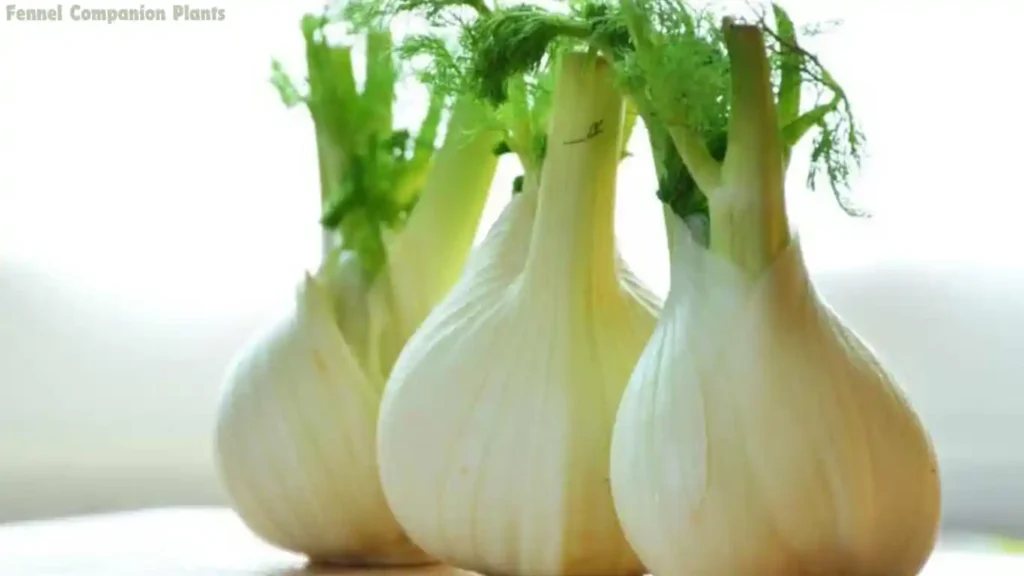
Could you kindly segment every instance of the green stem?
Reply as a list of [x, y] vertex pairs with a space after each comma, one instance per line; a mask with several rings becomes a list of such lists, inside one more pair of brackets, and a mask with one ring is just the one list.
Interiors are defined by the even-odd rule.
[[838, 108], [842, 101], [841, 95], [836, 94], [828, 103], [819, 105], [803, 114], [796, 117], [791, 121], [783, 126], [783, 139], [787, 149], [793, 147], [813, 128], [817, 126], [830, 114], [834, 112]]
[[411, 162], [415, 164], [428, 163], [434, 154], [437, 134], [448, 97], [440, 90], [434, 90], [430, 97], [427, 112], [417, 133], [415, 147]]
[[[359, 102], [353, 74], [350, 49], [346, 47], [330, 47], [316, 35], [322, 25], [319, 18], [308, 16], [303, 19], [303, 31], [306, 47], [307, 76], [310, 90], [307, 103], [314, 126], [317, 151], [321, 207], [321, 217], [325, 216], [330, 202], [340, 193], [345, 172], [349, 169], [353, 152], [352, 139], [353, 125], [351, 121]], [[322, 226], [322, 255], [325, 259], [338, 241], [338, 231]]]
[[366, 39], [366, 51], [365, 85], [361, 98], [364, 104], [362, 108], [363, 113], [368, 115], [364, 122], [368, 133], [378, 139], [384, 139], [391, 133], [393, 124], [392, 104], [395, 98], [395, 87], [397, 76], [392, 48], [393, 41], [389, 30], [373, 30], [368, 33]]
[[662, 203], [661, 206], [668, 250], [670, 258], [674, 251], [676, 227], [676, 222], [682, 219], [672, 211], [671, 207], [667, 204]]
[[731, 70], [731, 99], [728, 129], [728, 148], [723, 165], [721, 188], [709, 200], [712, 251], [730, 260], [752, 275], [759, 275], [769, 267], [790, 242], [790, 231], [786, 212], [784, 186], [784, 144], [781, 136], [771, 80], [770, 64], [766, 55], [763, 32], [758, 26], [725, 23], [725, 35]]
[[346, 169], [350, 154], [356, 153], [353, 138], [356, 128], [355, 116], [359, 113], [360, 104], [353, 73], [350, 48], [346, 47], [331, 47], [309, 36], [307, 40], [307, 74], [310, 92], [307, 103], [315, 127], [318, 153], [321, 169], [321, 199], [326, 201], [342, 182], [334, 171]]
[[722, 165], [712, 157], [703, 138], [696, 132], [687, 126], [676, 125], [668, 127], [668, 132], [679, 154], [698, 187], [708, 198], [712, 197], [721, 185]]
[[773, 12], [777, 24], [781, 55], [780, 70], [780, 80], [778, 94], [778, 113], [781, 126], [786, 126], [798, 117], [801, 109], [801, 95], [803, 84], [802, 72], [803, 68], [803, 56], [799, 48], [794, 24], [784, 9], [777, 4], [773, 4]]
[[[703, 138], [689, 126], [683, 125], [668, 126], [668, 131], [680, 155], [700, 190], [709, 196], [718, 188], [720, 181], [721, 165], [711, 155]], [[637, 47], [637, 51], [651, 54], [656, 53], [655, 45], [657, 38], [655, 31], [650, 26], [645, 8], [633, 0], [620, 0], [620, 5], [632, 38]]]
[[446, 108], [446, 97], [439, 91], [435, 91], [431, 96], [427, 113], [417, 134], [415, 147], [412, 158], [402, 168], [396, 179], [395, 188], [392, 192], [392, 198], [398, 203], [404, 205], [413, 199], [422, 189], [430, 172], [435, 151], [437, 131], [443, 114]]
[[[408, 279], [417, 295], [423, 302], [436, 302], [443, 296], [458, 277], [473, 245], [481, 216], [496, 172], [498, 159], [494, 151], [502, 136], [500, 131], [480, 127], [489, 125], [489, 108], [469, 98], [464, 98], [454, 103], [443, 144], [434, 155], [432, 166], [418, 201], [400, 238], [401, 250], [394, 258], [412, 257], [422, 261], [424, 255], [429, 255], [429, 270], [421, 270], [416, 262], [393, 265], [392, 269], [406, 269], [421, 272]], [[423, 310], [418, 304], [401, 302], [401, 306], [409, 310]], [[414, 326], [423, 320], [418, 311], [415, 318], [403, 318]]]
[[625, 109], [624, 122], [622, 132], [622, 144], [620, 152], [620, 158], [625, 159], [629, 154], [628, 147], [639, 117], [639, 112], [635, 100], [631, 98], [627, 98], [625, 102]]
[[541, 160], [533, 149], [534, 135], [525, 79], [520, 76], [510, 78], [508, 83], [509, 109], [510, 119], [508, 144], [520, 161], [525, 171], [532, 172], [539, 170]]
[[[341, 146], [336, 143], [327, 129], [315, 123], [315, 135], [318, 161], [321, 207], [322, 215], [328, 204], [328, 200], [334, 197], [341, 185], [347, 161], [347, 153]], [[333, 248], [337, 242], [337, 231], [326, 227], [321, 227], [322, 237], [322, 256], [326, 257]]]
[[653, 33], [647, 19], [646, 12], [643, 7], [637, 5], [636, 0], [620, 0], [620, 6], [626, 22], [627, 27], [638, 51], [649, 53], [654, 42]]
[[479, 15], [484, 16], [491, 14], [490, 8], [485, 5], [482, 0], [465, 0], [465, 5], [469, 7], [474, 9]]
[[615, 84], [610, 65], [602, 58], [580, 53], [570, 53], [562, 57], [553, 97], [547, 154], [542, 169], [537, 210], [526, 269], [536, 286], [544, 290], [578, 290], [582, 283], [593, 281], [602, 283], [615, 282], [614, 213], [616, 179], [619, 161], [624, 117], [624, 101]]

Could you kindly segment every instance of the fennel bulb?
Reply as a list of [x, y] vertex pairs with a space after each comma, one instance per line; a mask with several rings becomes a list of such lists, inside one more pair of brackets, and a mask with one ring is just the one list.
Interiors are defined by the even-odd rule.
[[[498, 162], [493, 151], [501, 134], [479, 128], [490, 112], [467, 99], [453, 104], [443, 146], [435, 152], [431, 141], [439, 107], [433, 107], [419, 133], [428, 135], [429, 150], [417, 149], [411, 160], [382, 158], [368, 153], [363, 144], [390, 132], [391, 95], [378, 93], [394, 77], [379, 68], [390, 66], [390, 44], [385, 33], [370, 33], [367, 88], [361, 96], [351, 92], [339, 102], [330, 99], [352, 85], [347, 48], [328, 48], [307, 31], [310, 67], [310, 107], [317, 130], [325, 208], [324, 225], [331, 232], [328, 222], [341, 230], [342, 245], [332, 242], [316, 275], [307, 274], [297, 291], [293, 308], [242, 348], [229, 370], [216, 428], [216, 456], [223, 484], [242, 520], [260, 537], [280, 547], [307, 555], [315, 561], [360, 565], [422, 564], [433, 560], [409, 540], [389, 510], [378, 480], [376, 460], [376, 424], [380, 398], [390, 367], [405, 342], [457, 278], [470, 250]], [[372, 197], [377, 210], [383, 200], [417, 196], [415, 208], [399, 228], [388, 229], [360, 202]], [[370, 195], [360, 186], [383, 186]]]
[[924, 566], [935, 544], [940, 513], [940, 488], [936, 459], [926, 431], [891, 376], [872, 352], [819, 297], [804, 265], [799, 242], [786, 216], [783, 180], [790, 149], [779, 128], [795, 118], [795, 111], [776, 104], [762, 28], [726, 22], [724, 32], [730, 75], [728, 147], [720, 164], [686, 134], [676, 142], [700, 189], [707, 193], [710, 218], [710, 248], [693, 240], [680, 219], [674, 219], [671, 288], [657, 328], [633, 372], [615, 423], [611, 459], [611, 481], [616, 509], [629, 542], [653, 573], [678, 575], [783, 576], [800, 575], [912, 576]]
[[622, 146], [625, 105], [606, 62], [583, 54], [566, 54], [558, 64], [545, 157], [538, 184], [516, 195], [485, 241], [476, 249], [461, 279], [407, 343], [392, 371], [382, 399], [378, 433], [378, 456], [383, 490], [394, 513], [413, 541], [441, 561], [467, 569], [494, 574], [557, 575], [642, 574], [643, 568], [623, 537], [614, 512], [607, 476], [611, 428], [622, 390], [640, 352], [653, 330], [656, 304], [617, 260], [613, 221], [616, 173]]

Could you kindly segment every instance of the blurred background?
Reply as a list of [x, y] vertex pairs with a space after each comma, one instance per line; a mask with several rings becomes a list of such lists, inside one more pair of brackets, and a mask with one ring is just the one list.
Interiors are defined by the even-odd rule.
[[[248, 2], [220, 1], [227, 14], [223, 22], [100, 24], [0, 21], [0, 522], [156, 505], [224, 503], [211, 459], [211, 431], [225, 366], [245, 339], [286, 305], [303, 272], [319, 260], [319, 193], [312, 126], [305, 109], [286, 110], [267, 80], [272, 56], [301, 75], [304, 55], [298, 19], [320, 2]], [[1017, 331], [1024, 323], [1024, 192], [1019, 182], [1024, 90], [1015, 75], [1018, 25], [1024, 6], [997, 0], [789, 0], [786, 6], [798, 22], [841, 20], [843, 25], [808, 43], [846, 88], [868, 138], [868, 156], [854, 182], [853, 199], [873, 216], [856, 220], [842, 213], [829, 193], [805, 190], [802, 166], [793, 166], [789, 192], [812, 270], [824, 296], [894, 369], [934, 437], [943, 477], [945, 525], [949, 528], [1024, 536], [1024, 340]], [[617, 223], [623, 254], [642, 277], [663, 294], [668, 288], [667, 255], [645, 134], [639, 129], [621, 175]], [[481, 230], [482, 236], [507, 200], [518, 165], [506, 155]], [[424, 95], [411, 90], [399, 97], [411, 127], [425, 110]]]

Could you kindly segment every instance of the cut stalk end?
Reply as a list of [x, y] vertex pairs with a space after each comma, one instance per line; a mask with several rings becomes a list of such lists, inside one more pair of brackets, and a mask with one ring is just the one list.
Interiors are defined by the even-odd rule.
[[711, 249], [753, 275], [758, 275], [768, 268], [790, 243], [790, 230], [786, 213], [784, 187], [785, 156], [763, 32], [759, 26], [738, 23], [726, 18], [723, 25], [731, 72], [731, 98], [728, 131], [728, 150], [723, 163], [721, 188], [708, 199], [711, 222]]

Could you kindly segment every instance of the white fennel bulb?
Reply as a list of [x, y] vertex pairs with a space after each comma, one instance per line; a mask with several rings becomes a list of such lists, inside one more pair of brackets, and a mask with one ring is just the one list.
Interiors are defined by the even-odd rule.
[[787, 221], [783, 180], [791, 143], [778, 128], [798, 118], [775, 101], [762, 28], [725, 22], [724, 31], [731, 81], [727, 149], [722, 164], [691, 149], [681, 155], [709, 200], [710, 248], [698, 244], [678, 218], [673, 223], [671, 288], [655, 332], [639, 360], [624, 395], [615, 424], [611, 460], [611, 481], [617, 513], [630, 543], [652, 573], [679, 576], [791, 576], [795, 575], [910, 576], [918, 573], [933, 549], [940, 515], [940, 486], [936, 460], [928, 435], [893, 378], [872, 352], [819, 297], [808, 275], [796, 236]]
[[613, 508], [607, 474], [612, 425], [619, 399], [636, 359], [654, 328], [656, 304], [617, 259], [613, 221], [617, 168], [623, 141], [624, 105], [606, 61], [583, 54], [565, 54], [557, 65], [546, 153], [538, 185], [516, 196], [470, 261], [462, 278], [432, 313], [403, 350], [391, 374], [382, 400], [378, 434], [378, 455], [382, 486], [393, 512], [414, 542], [445, 563], [490, 574], [558, 575], [626, 575], [643, 573], [643, 568], [624, 539]]
[[[339, 221], [343, 241], [370, 239], [367, 245], [342, 246], [331, 250], [318, 273], [306, 276], [297, 291], [293, 306], [267, 330], [257, 335], [240, 351], [228, 372], [216, 430], [216, 456], [223, 484], [238, 515], [257, 535], [277, 546], [309, 556], [314, 561], [356, 565], [409, 565], [434, 561], [408, 539], [387, 506], [376, 470], [376, 427], [379, 404], [386, 377], [401, 347], [457, 278], [468, 256], [498, 162], [493, 152], [501, 133], [478, 128], [490, 114], [483, 105], [461, 100], [453, 106], [444, 144], [434, 153], [432, 139], [439, 106], [432, 109], [420, 133], [430, 132], [430, 162], [419, 162], [423, 148], [406, 164], [392, 163], [390, 171], [378, 170], [376, 181], [392, 184], [384, 193], [408, 195], [401, 182], [423, 181], [414, 210], [398, 231], [385, 233], [383, 258], [366, 230], [366, 212], [353, 211]], [[362, 148], [344, 148], [311, 101], [321, 152], [321, 176], [342, 164], [350, 166], [367, 161]], [[310, 58], [312, 63], [330, 61], [333, 67], [323, 82], [344, 85], [345, 72], [338, 65], [348, 54], [333, 48], [333, 59]], [[349, 111], [391, 107], [391, 98], [373, 95], [369, 85], [361, 100], [367, 106]], [[390, 50], [390, 42], [377, 36], [377, 50]], [[354, 122], [372, 119], [371, 114], [354, 114], [347, 119]], [[342, 182], [357, 174], [337, 171]], [[389, 135], [390, 115], [382, 114]]]

